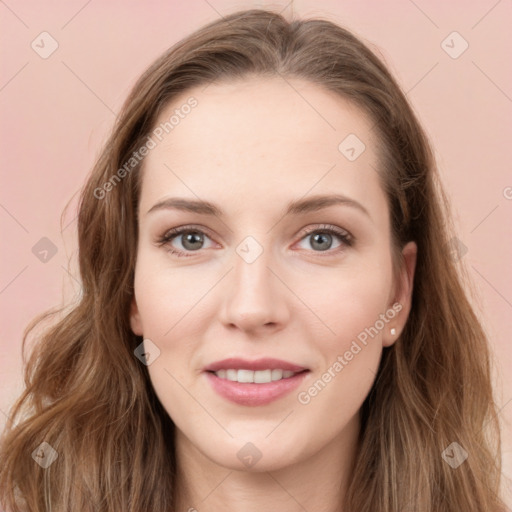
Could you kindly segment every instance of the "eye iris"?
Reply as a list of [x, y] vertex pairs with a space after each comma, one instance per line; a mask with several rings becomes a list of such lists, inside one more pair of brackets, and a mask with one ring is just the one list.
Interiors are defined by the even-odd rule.
[[[189, 232], [189, 233], [182, 235], [183, 247], [190, 250], [194, 250], [199, 249], [203, 242], [203, 236], [201, 233], [195, 232]], [[188, 244], [192, 244], [191, 246], [187, 246]], [[193, 244], [196, 244], [199, 243], [199, 246]]]
[[324, 233], [318, 233], [313, 235], [312, 236], [313, 241], [312, 243], [312, 247], [315, 247], [315, 243], [316, 245], [317, 243], [316, 248], [319, 248], [319, 250], [328, 250], [330, 247], [332, 243], [332, 237], [330, 234]]

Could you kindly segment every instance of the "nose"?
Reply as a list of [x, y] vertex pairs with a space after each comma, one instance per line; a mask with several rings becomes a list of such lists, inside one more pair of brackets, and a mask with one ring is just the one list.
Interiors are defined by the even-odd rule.
[[255, 261], [249, 262], [235, 252], [233, 256], [233, 269], [226, 277], [225, 287], [222, 292], [223, 296], [220, 315], [222, 323], [230, 328], [237, 328], [242, 331], [254, 333], [267, 334], [272, 330], [282, 329], [289, 319], [290, 311], [288, 302], [292, 295], [280, 278], [269, 256], [270, 251], [264, 250]]

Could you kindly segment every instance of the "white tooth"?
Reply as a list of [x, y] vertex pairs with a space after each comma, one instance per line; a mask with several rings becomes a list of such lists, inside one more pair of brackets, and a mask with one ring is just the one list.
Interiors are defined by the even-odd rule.
[[226, 371], [226, 376], [227, 380], [233, 381], [237, 381], [238, 373], [239, 372], [235, 369], [229, 369], [227, 370]]
[[254, 374], [254, 382], [257, 383], [267, 383], [271, 382], [271, 370], [264, 370], [260, 371], [255, 371]]
[[220, 371], [215, 372], [217, 377], [219, 378], [226, 379], [226, 370], [224, 369], [218, 370]]
[[294, 375], [294, 372], [293, 371], [285, 370], [283, 372], [283, 378], [288, 378]]
[[254, 382], [254, 374], [255, 372], [251, 370], [240, 369], [239, 371], [238, 369], [238, 379], [237, 377], [238, 382], [243, 383], [250, 383]]
[[283, 370], [277, 369], [273, 369], [271, 372], [271, 377], [272, 381], [276, 381], [282, 379], [283, 377]]

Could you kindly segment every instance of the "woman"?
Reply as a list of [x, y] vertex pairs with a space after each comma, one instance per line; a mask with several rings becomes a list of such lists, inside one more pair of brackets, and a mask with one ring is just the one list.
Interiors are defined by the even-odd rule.
[[500, 497], [500, 430], [491, 387], [489, 343], [469, 303], [450, 250], [451, 229], [430, 146], [403, 93], [380, 60], [351, 33], [325, 20], [289, 21], [271, 11], [253, 10], [234, 14], [202, 28], [170, 49], [142, 75], [126, 102], [114, 130], [82, 192], [78, 226], [82, 295], [78, 304], [45, 333], [26, 368], [26, 389], [11, 415], [18, 421], [2, 438], [0, 480], [3, 504], [11, 510], [200, 511], [222, 510], [411, 511], [504, 511]]

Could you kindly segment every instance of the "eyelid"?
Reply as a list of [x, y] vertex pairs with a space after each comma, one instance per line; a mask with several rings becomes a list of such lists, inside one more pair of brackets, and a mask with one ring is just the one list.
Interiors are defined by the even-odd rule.
[[205, 227], [205, 226], [193, 224], [185, 224], [187, 225], [178, 226], [174, 228], [169, 229], [162, 235], [161, 239], [175, 235], [181, 234], [184, 232], [192, 231], [196, 231], [207, 235], [211, 238], [213, 238], [212, 231]]
[[350, 232], [345, 229], [339, 227], [335, 225], [329, 224], [321, 224], [319, 225], [309, 226], [305, 228], [301, 231], [299, 235], [301, 239], [305, 236], [314, 232], [323, 232], [321, 231], [333, 232], [342, 238], [346, 238], [350, 240], [354, 239]]

